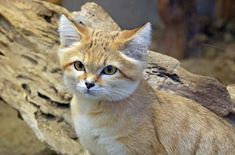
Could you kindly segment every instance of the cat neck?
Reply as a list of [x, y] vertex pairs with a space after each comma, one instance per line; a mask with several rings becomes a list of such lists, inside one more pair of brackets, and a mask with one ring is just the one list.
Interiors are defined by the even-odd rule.
[[95, 100], [80, 96], [81, 95], [75, 95], [76, 101], [75, 101], [78, 107], [77, 108], [79, 109], [80, 113], [88, 114], [93, 113], [101, 113], [106, 111], [107, 112], [114, 112], [117, 110], [123, 110], [127, 108], [134, 109], [141, 109], [145, 107], [146, 105], [147, 104], [152, 103], [155, 97], [155, 94], [151, 86], [143, 79], [139, 82], [139, 83], [135, 91], [127, 97], [121, 100], [117, 101], [109, 101]]

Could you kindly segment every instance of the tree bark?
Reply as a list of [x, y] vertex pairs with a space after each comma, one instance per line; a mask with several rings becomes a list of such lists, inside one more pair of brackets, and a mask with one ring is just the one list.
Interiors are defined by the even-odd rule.
[[[121, 29], [101, 7], [94, 3], [87, 3], [83, 5], [80, 11], [72, 15], [64, 8], [45, 2], [37, 0], [7, 0], [5, 1], [0, 1], [0, 98], [13, 107], [21, 114], [23, 119], [29, 125], [40, 140], [47, 143], [52, 149], [62, 154], [87, 154], [87, 151], [80, 146], [79, 140], [74, 133], [72, 125], [69, 107], [71, 96], [65, 89], [62, 78], [62, 71], [58, 66], [57, 52], [59, 45], [57, 26], [58, 17], [63, 13], [74, 17], [77, 21], [93, 28], [102, 29], [106, 31], [117, 30]], [[223, 85], [214, 78], [196, 75], [190, 73], [181, 67], [179, 61], [173, 58], [151, 51], [149, 53], [149, 63], [144, 75], [150, 84], [156, 89], [169, 92], [169, 94], [174, 93], [191, 99], [196, 101], [220, 116], [225, 117], [229, 114], [234, 112], [234, 86], [229, 86], [229, 93], [224, 85]]]

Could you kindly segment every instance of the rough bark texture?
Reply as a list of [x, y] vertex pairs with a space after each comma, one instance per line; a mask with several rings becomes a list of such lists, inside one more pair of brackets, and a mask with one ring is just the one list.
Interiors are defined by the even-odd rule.
[[[88, 154], [81, 146], [78, 139], [75, 135], [72, 126], [69, 107], [69, 103], [71, 96], [64, 87], [62, 77], [62, 72], [58, 65], [57, 52], [59, 45], [57, 26], [58, 17], [61, 13], [70, 14], [63, 8], [43, 1], [8, 0], [4, 1], [0, 1], [0, 93], [0, 99], [3, 100], [19, 111], [23, 118], [33, 130], [39, 139], [46, 143], [54, 150], [62, 154]], [[145, 77], [154, 88], [169, 92], [181, 95], [196, 101], [219, 115], [224, 117], [233, 112], [234, 94], [234, 86], [228, 87], [229, 93], [226, 88], [214, 78], [202, 76], [192, 74], [180, 67], [180, 63], [176, 59], [154, 52], [149, 51], [150, 58], [148, 67], [145, 71]], [[118, 26], [104, 10], [99, 6], [93, 3], [86, 3], [79, 12], [73, 14], [77, 20], [91, 27], [106, 30], [121, 30]], [[231, 99], [230, 97], [229, 92], [231, 92]]]

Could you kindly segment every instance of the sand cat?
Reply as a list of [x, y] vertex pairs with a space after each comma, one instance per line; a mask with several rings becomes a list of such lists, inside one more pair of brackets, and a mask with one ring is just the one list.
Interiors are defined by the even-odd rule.
[[192, 100], [175, 95], [170, 95], [160, 91], [156, 92], [151, 87], [143, 78], [142, 73], [146, 65], [148, 48], [151, 42], [151, 27], [149, 23], [137, 29], [120, 31], [108, 32], [90, 28], [80, 24], [76, 24], [63, 15], [60, 20], [59, 27], [61, 46], [58, 54], [61, 66], [64, 71], [64, 78], [65, 84], [72, 92], [74, 96], [71, 104], [72, 116], [76, 132], [79, 137], [81, 143], [92, 155], [189, 155], [235, 155], [235, 130], [231, 125], [216, 115]]

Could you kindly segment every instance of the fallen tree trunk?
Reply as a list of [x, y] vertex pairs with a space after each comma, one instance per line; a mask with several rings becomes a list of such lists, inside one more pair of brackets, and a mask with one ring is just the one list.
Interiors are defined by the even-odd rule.
[[[87, 154], [87, 152], [81, 147], [72, 127], [69, 106], [69, 102], [71, 98], [71, 94], [67, 93], [62, 80], [62, 72], [58, 65], [57, 54], [59, 43], [57, 29], [58, 16], [63, 13], [69, 14], [64, 8], [49, 3], [36, 0], [32, 1], [14, 0], [8, 0], [6, 1], [0, 1], [0, 74], [0, 99], [7, 103], [19, 111], [22, 117], [33, 130], [40, 140], [47, 143], [52, 149], [62, 154]], [[232, 112], [234, 112], [234, 86], [229, 87], [228, 92], [225, 86], [220, 83], [214, 78], [196, 75], [192, 74], [180, 67], [180, 63], [176, 59], [154, 52], [150, 51], [149, 67], [145, 70], [145, 77], [154, 88], [160, 90], [178, 94], [196, 101], [222, 117], [225, 117]], [[102, 8], [94, 3], [86, 3], [79, 12], [73, 14], [77, 21], [94, 28], [106, 30], [121, 30], [118, 26]], [[231, 92], [231, 98], [229, 92]]]

